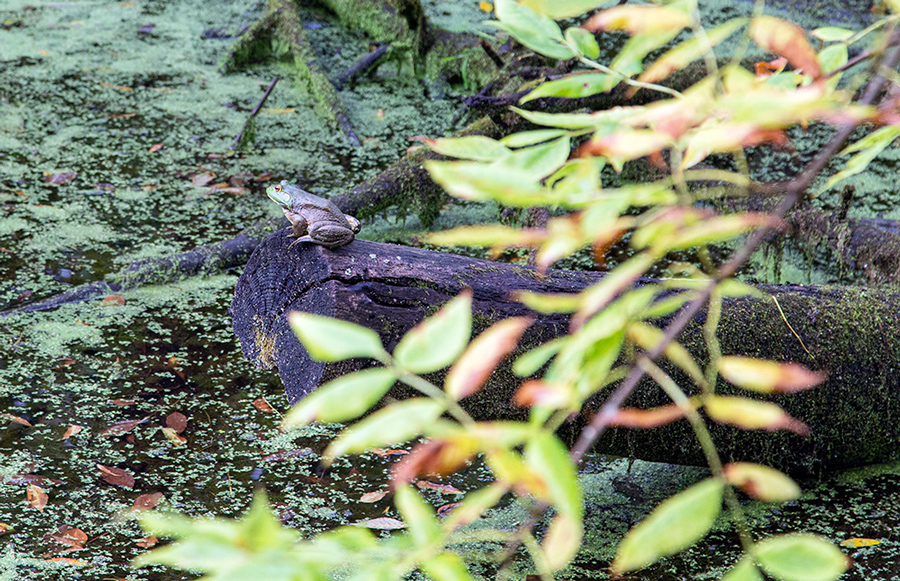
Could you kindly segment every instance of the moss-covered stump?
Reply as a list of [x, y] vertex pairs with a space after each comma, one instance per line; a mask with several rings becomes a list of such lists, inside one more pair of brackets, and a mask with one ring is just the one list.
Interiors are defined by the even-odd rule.
[[[768, 286], [761, 289], [777, 299], [740, 298], [726, 301], [719, 333], [723, 353], [799, 362], [830, 374], [825, 384], [809, 392], [773, 398], [791, 414], [811, 427], [806, 439], [789, 432], [749, 432], [713, 425], [714, 438], [724, 459], [763, 462], [794, 473], [807, 473], [890, 460], [900, 456], [900, 332], [900, 290], [884, 288]], [[330, 365], [311, 361], [287, 325], [286, 313], [296, 309], [343, 319], [377, 330], [390, 350], [405, 331], [465, 287], [473, 288], [476, 330], [504, 317], [533, 313], [507, 297], [515, 289], [573, 293], [596, 281], [601, 274], [552, 270], [543, 279], [530, 268], [360, 240], [333, 251], [309, 243], [291, 247], [285, 231], [269, 237], [254, 253], [237, 285], [232, 305], [234, 329], [245, 355], [261, 368], [278, 367], [289, 398], [295, 402], [325, 381], [371, 363], [359, 360]], [[673, 463], [703, 463], [703, 457], [686, 422], [655, 430], [611, 430], [598, 444], [599, 451]], [[510, 404], [510, 396], [520, 381], [504, 366], [495, 373], [488, 388], [464, 402], [472, 414], [480, 418], [522, 418], [524, 411]], [[567, 318], [560, 316], [539, 316], [523, 339], [523, 350], [567, 332]], [[649, 407], [668, 403], [660, 390], [646, 381], [628, 404]], [[681, 339], [685, 346], [702, 359], [702, 313]], [[573, 421], [566, 429], [576, 434], [585, 417]], [[807, 353], [785, 321], [803, 340]], [[718, 385], [720, 392], [734, 392], [726, 385]], [[673, 371], [684, 387], [689, 385]], [[405, 396], [401, 388], [392, 395]]]

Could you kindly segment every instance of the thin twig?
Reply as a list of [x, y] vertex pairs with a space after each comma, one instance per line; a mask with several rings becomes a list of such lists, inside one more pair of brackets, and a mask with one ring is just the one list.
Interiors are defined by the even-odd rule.
[[244, 125], [232, 144], [232, 150], [236, 150], [240, 141], [254, 119], [266, 101], [272, 91], [279, 80], [279, 76], [275, 76], [258, 103], [252, 111]]
[[390, 43], [380, 46], [357, 61], [338, 77], [333, 83], [336, 90], [341, 90], [346, 83], [375, 67], [386, 53], [390, 47]]

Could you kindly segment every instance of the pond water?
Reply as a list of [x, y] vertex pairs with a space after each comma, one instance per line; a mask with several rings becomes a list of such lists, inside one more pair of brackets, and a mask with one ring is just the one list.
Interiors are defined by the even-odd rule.
[[[216, 66], [240, 30], [260, 14], [261, 5], [253, 2], [166, 0], [39, 2], [5, 0], [0, 7], [0, 310], [17, 307], [99, 279], [142, 258], [166, 256], [232, 237], [249, 224], [280, 213], [262, 192], [266, 184], [286, 178], [319, 193], [336, 192], [373, 174], [403, 153], [412, 135], [440, 135], [458, 110], [455, 100], [431, 100], [421, 83], [402, 70], [382, 66], [375, 78], [341, 93], [363, 145], [356, 149], [320, 120], [286, 66], [273, 61], [223, 77]], [[326, 475], [318, 464], [319, 454], [339, 428], [325, 425], [283, 435], [276, 427], [288, 404], [276, 373], [257, 370], [243, 359], [231, 330], [228, 308], [239, 268], [202, 277], [132, 290], [106, 300], [62, 306], [54, 311], [12, 314], [0, 323], [0, 579], [180, 579], [194, 576], [158, 566], [132, 571], [127, 562], [146, 550], [145, 534], [129, 516], [141, 495], [162, 493], [157, 510], [171, 509], [195, 516], [239, 516], [248, 507], [254, 488], [265, 487], [283, 523], [309, 533], [393, 512], [388, 498], [370, 504], [359, 500], [363, 494], [385, 489], [385, 471], [397, 458], [390, 453], [338, 460]], [[698, 477], [696, 470], [593, 460], [585, 471], [592, 547], [563, 578], [601, 575], [615, 538], [677, 485]], [[883, 547], [895, 542], [896, 506], [860, 510], [860, 519], [872, 527], [847, 530], [829, 524], [831, 503], [856, 499], [875, 489], [854, 482], [778, 512], [760, 508], [760, 528], [802, 526], [775, 517], [814, 514], [837, 541], [842, 533], [886, 538], [881, 550], [873, 547], [856, 562], [888, 563]], [[341, 71], [369, 49], [366, 40], [343, 29], [322, 12], [304, 11], [325, 70]], [[689, 556], [655, 568], [654, 579], [714, 575], [733, 558], [733, 534], [724, 531]], [[474, 0], [425, 4], [436, 21], [449, 27], [473, 26], [485, 17]], [[231, 143], [274, 75], [284, 76], [257, 118], [255, 147], [237, 156], [229, 153]], [[477, 466], [444, 482], [468, 492], [490, 476]], [[388, 222], [364, 228], [362, 237], [396, 237], [403, 223]], [[896, 472], [875, 475], [878, 493], [896, 498]], [[513, 504], [485, 522], [515, 522], [521, 510]], [[437, 507], [459, 498], [432, 491], [427, 498]], [[692, 560], [708, 551], [721, 558]]]

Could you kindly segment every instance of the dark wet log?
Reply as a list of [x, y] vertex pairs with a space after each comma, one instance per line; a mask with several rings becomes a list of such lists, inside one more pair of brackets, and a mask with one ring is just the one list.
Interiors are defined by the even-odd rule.
[[[761, 462], [799, 474], [890, 460], [900, 455], [900, 384], [900, 290], [881, 288], [768, 286], [761, 289], [775, 297], [785, 316], [809, 350], [808, 355], [786, 324], [773, 299], [730, 299], [725, 305], [719, 334], [723, 353], [748, 355], [783, 361], [794, 361], [829, 372], [828, 382], [806, 393], [773, 398], [790, 413], [810, 426], [811, 436], [805, 439], [791, 433], [746, 432], [713, 425], [713, 436], [725, 461], [744, 460]], [[298, 310], [336, 317], [378, 330], [390, 350], [405, 331], [465, 287], [473, 288], [476, 326], [480, 329], [502, 318], [530, 312], [509, 298], [510, 290], [525, 289], [553, 292], [578, 291], [601, 277], [595, 273], [552, 271], [542, 278], [529, 268], [462, 257], [455, 255], [358, 240], [333, 252], [311, 244], [300, 244], [289, 250], [285, 230], [267, 239], [252, 256], [238, 282], [232, 307], [234, 329], [245, 355], [261, 368], [277, 367], [291, 401], [296, 401], [325, 381], [372, 363], [360, 360], [327, 365], [311, 361], [288, 327], [286, 313]], [[659, 430], [612, 430], [598, 442], [597, 451], [677, 463], [704, 463], [687, 423], [681, 422]], [[522, 418], [525, 412], [510, 403], [510, 396], [520, 381], [504, 366], [494, 375], [488, 388], [463, 401], [469, 411], [478, 418]], [[533, 346], [566, 332], [567, 318], [560, 316], [540, 316], [523, 338], [523, 346]], [[647, 407], [667, 403], [660, 390], [646, 382], [628, 405]], [[705, 314], [701, 314], [681, 341], [700, 358], [703, 351], [700, 329]], [[575, 420], [565, 428], [575, 435], [584, 418]], [[392, 394], [398, 398], [409, 394], [399, 388]], [[673, 372], [674, 377], [687, 389], [688, 382]], [[734, 392], [727, 385], [718, 385], [720, 392]]]

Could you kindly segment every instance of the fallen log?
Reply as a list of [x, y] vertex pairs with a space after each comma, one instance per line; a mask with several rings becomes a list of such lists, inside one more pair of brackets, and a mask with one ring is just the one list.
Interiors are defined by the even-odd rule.
[[[900, 456], [900, 346], [900, 290], [891, 288], [767, 286], [759, 288], [773, 297], [729, 299], [724, 306], [719, 333], [722, 352], [796, 362], [830, 373], [826, 383], [808, 392], [771, 398], [811, 428], [807, 439], [788, 432], [750, 432], [713, 424], [713, 436], [724, 461], [756, 461], [801, 474], [887, 461]], [[287, 325], [287, 312], [298, 310], [345, 319], [377, 330], [390, 351], [407, 329], [464, 288], [473, 288], [476, 332], [501, 318], [534, 313], [508, 297], [516, 289], [574, 293], [599, 279], [599, 273], [550, 270], [543, 278], [531, 268], [361, 240], [331, 251], [308, 243], [290, 248], [286, 230], [266, 239], [251, 257], [236, 287], [232, 305], [233, 327], [245, 355], [260, 368], [277, 367], [292, 403], [332, 378], [373, 364], [358, 360], [326, 365], [311, 360]], [[653, 430], [613, 429], [596, 444], [599, 452], [674, 463], [703, 464], [703, 458], [685, 421]], [[487, 388], [462, 402], [477, 419], [522, 418], [527, 411], [513, 406], [509, 398], [520, 382], [505, 365], [496, 371]], [[567, 316], [538, 316], [523, 339], [522, 351], [568, 331]], [[658, 388], [647, 381], [629, 401], [629, 405], [644, 408], [668, 403]], [[680, 341], [699, 358], [704, 353], [701, 330], [705, 313], [700, 314]], [[585, 418], [576, 418], [566, 429], [576, 435]], [[391, 396], [404, 397], [410, 393], [398, 385]], [[734, 393], [734, 389], [721, 383], [716, 389], [723, 393]], [[673, 371], [673, 375], [686, 390], [689, 383]], [[786, 321], [803, 340], [802, 346]]]

